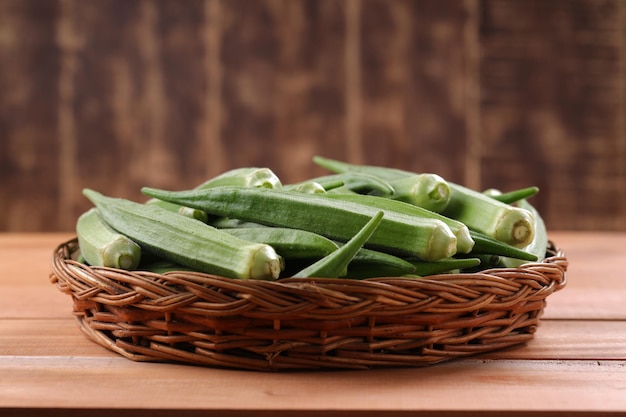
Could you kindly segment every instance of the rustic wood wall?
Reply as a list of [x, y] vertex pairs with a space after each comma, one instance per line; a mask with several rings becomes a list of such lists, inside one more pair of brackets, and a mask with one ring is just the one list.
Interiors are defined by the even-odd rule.
[[288, 183], [323, 173], [310, 162], [315, 153], [349, 161], [433, 172], [475, 188], [541, 186], [541, 194], [534, 199], [551, 229], [626, 230], [626, 0], [201, 0], [84, 1], [76, 0], [0, 0], [0, 231], [72, 231], [77, 216], [89, 206], [80, 189], [90, 187], [111, 195], [140, 200], [139, 187], [187, 188], [229, 168], [254, 165], [270, 167]]

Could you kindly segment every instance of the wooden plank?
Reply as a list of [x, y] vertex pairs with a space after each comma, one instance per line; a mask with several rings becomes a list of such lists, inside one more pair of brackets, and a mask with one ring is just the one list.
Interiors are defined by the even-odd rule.
[[476, 413], [480, 411], [572, 412], [583, 409], [598, 412], [625, 411], [626, 405], [623, 388], [626, 377], [625, 363], [616, 361], [505, 361], [469, 360], [449, 363], [423, 369], [383, 369], [364, 372], [268, 373], [223, 370], [165, 364], [135, 363], [122, 358], [70, 357], [35, 357], [0, 358], [0, 407], [8, 407], [87, 408], [129, 409], [238, 410], [250, 413], [256, 410], [316, 412], [377, 411], [387, 413], [417, 411], [425, 412], [460, 411]]
[[59, 202], [59, 171], [58, 158], [60, 144], [56, 129], [58, 96], [56, 85], [58, 74], [58, 57], [54, 46], [55, 32], [55, 21], [58, 11], [56, 2], [46, 2], [9, 0], [0, 2], [0, 63], [0, 118], [0, 230], [11, 231], [48, 231], [59, 230], [55, 218]]
[[0, 318], [0, 357], [9, 357], [14, 356], [19, 357], [28, 356], [51, 357], [98, 357], [103, 358], [120, 356], [88, 339], [80, 330], [77, 324], [69, 313], [62, 318], [56, 318], [10, 319]]
[[72, 302], [70, 297], [58, 291], [56, 287], [50, 283], [49, 276], [51, 272], [50, 263], [54, 249], [58, 245], [70, 239], [74, 235], [66, 233], [34, 233], [30, 234], [16, 233], [1, 233], [0, 241], [0, 319], [9, 318], [66, 318], [71, 315], [72, 307]]
[[616, 0], [586, 1], [485, 1], [484, 5], [481, 35], [482, 156], [482, 188], [516, 188], [536, 184], [543, 190], [534, 200], [551, 229], [592, 229], [613, 230], [624, 227], [626, 219], [624, 162], [626, 158], [624, 143], [624, 72], [622, 67], [624, 50], [623, 13], [624, 3]]
[[626, 301], [626, 281], [623, 276], [626, 260], [624, 248], [623, 234], [607, 232], [603, 233], [592, 233], [556, 232], [549, 233], [550, 238], [564, 250], [569, 262], [566, 287], [562, 290], [551, 295], [548, 299], [544, 317], [549, 318], [622, 320], [626, 319], [626, 311], [623, 306]]
[[483, 356], [490, 359], [561, 360], [613, 360], [626, 361], [626, 320], [614, 321], [590, 320], [558, 320], [542, 319], [533, 339], [525, 345], [510, 349], [492, 352]]
[[50, 272], [50, 263], [55, 247], [71, 238], [73, 234], [65, 233], [0, 233], [0, 251], [2, 262], [0, 262], [0, 274], [1, 278], [0, 286], [4, 287], [17, 286], [31, 286], [41, 284], [45, 282]]

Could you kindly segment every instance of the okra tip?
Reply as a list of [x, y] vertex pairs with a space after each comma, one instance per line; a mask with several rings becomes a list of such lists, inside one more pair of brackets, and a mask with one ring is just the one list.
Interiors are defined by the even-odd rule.
[[102, 194], [92, 189], [88, 188], [84, 188], [82, 191], [83, 195], [93, 202], [93, 200], [97, 198], [102, 195]]

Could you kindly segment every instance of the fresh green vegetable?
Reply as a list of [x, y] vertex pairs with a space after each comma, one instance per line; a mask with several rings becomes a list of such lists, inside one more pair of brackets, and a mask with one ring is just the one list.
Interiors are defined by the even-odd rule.
[[316, 164], [333, 172], [342, 174], [365, 175], [371, 176], [387, 182], [395, 190], [391, 194], [377, 194], [396, 200], [403, 201], [439, 213], [443, 211], [449, 203], [450, 193], [448, 182], [438, 175], [430, 173], [416, 173], [408, 171], [377, 166], [352, 164], [319, 156], [315, 156], [313, 160]]
[[473, 230], [495, 238], [505, 243], [518, 247], [523, 247], [532, 241], [534, 234], [533, 218], [530, 212], [498, 201], [484, 194], [454, 183], [450, 183], [452, 193], [449, 205], [441, 214], [462, 222]]
[[529, 261], [535, 261], [538, 259], [534, 254], [527, 251], [522, 248], [518, 248], [476, 231], [470, 231], [470, 235], [475, 243], [474, 247], [470, 253], [474, 255], [484, 254], [495, 255]]
[[338, 249], [338, 245], [331, 240], [318, 234], [303, 230], [279, 227], [269, 227], [259, 226], [257, 227], [246, 227], [223, 229], [227, 233], [247, 241], [267, 244], [273, 247], [280, 256], [286, 259], [296, 259], [321, 258], [328, 255]]
[[394, 188], [394, 192], [388, 195], [378, 194], [394, 199], [410, 203], [435, 212], [441, 212], [449, 204], [450, 192], [448, 182], [436, 174], [426, 173], [421, 174], [403, 170], [377, 166], [352, 164], [319, 156], [313, 156], [314, 163], [335, 173], [342, 174], [368, 175], [386, 181]]
[[227, 217], [221, 216], [212, 216], [207, 223], [212, 226], [219, 229], [248, 228], [266, 227], [267, 226], [258, 223], [246, 221], [234, 218]]
[[[532, 216], [528, 211], [502, 203], [481, 193], [448, 181], [450, 189], [450, 199], [446, 207], [440, 212], [445, 216], [462, 222], [470, 229], [483, 233], [511, 245], [521, 247], [531, 242], [534, 234]], [[365, 165], [356, 165], [317, 156], [313, 158], [315, 163], [334, 172], [361, 172], [376, 176], [388, 181], [394, 186], [394, 181], [399, 181], [419, 174], [397, 169]]]
[[202, 272], [212, 273], [232, 278], [275, 279], [280, 276], [282, 261], [271, 246], [244, 241], [222, 231], [187, 217], [176, 214], [155, 205], [138, 204], [129, 200], [107, 197], [93, 190], [85, 189], [83, 194], [96, 205], [103, 219], [109, 226], [132, 239], [141, 246], [165, 259]]
[[335, 251], [316, 262], [293, 275], [294, 278], [321, 277], [335, 278], [345, 273], [348, 265], [356, 254], [363, 246], [372, 235], [380, 224], [384, 216], [383, 212], [379, 211], [360, 229], [358, 233], [345, 244]]
[[396, 200], [391, 200], [386, 198], [368, 195], [348, 194], [341, 194], [327, 193], [324, 197], [366, 205], [378, 209], [388, 210], [406, 215], [413, 216], [419, 218], [428, 218], [440, 220], [448, 226], [457, 239], [457, 253], [469, 253], [474, 246], [474, 242], [467, 227], [462, 223], [439, 214], [415, 205]]
[[450, 195], [450, 188], [447, 182], [443, 178], [438, 175], [430, 173], [425, 173], [421, 174], [416, 174], [401, 178], [389, 181], [389, 184], [396, 190], [388, 197], [392, 199], [401, 201], [415, 205], [437, 213], [441, 212], [446, 208], [449, 203]]
[[150, 204], [157, 205], [169, 211], [177, 213], [194, 219], [199, 220], [205, 223], [208, 221], [208, 214], [204, 211], [191, 208], [153, 198], [151, 198], [144, 204]]
[[415, 268], [413, 275], [422, 277], [432, 275], [446, 273], [457, 270], [461, 270], [478, 266], [481, 262], [479, 258], [475, 257], [471, 257], [469, 258], [451, 258], [443, 259], [433, 262], [425, 262], [418, 260], [414, 260], [413, 264]]
[[385, 181], [393, 181], [415, 176], [420, 174], [412, 172], [393, 168], [368, 165], [353, 164], [319, 156], [313, 156], [313, 162], [319, 166], [335, 173], [360, 173], [374, 176]]
[[316, 177], [302, 183], [297, 183], [289, 185], [285, 185], [283, 189], [291, 189], [299, 186], [304, 183], [313, 182], [320, 184], [326, 191], [331, 190], [336, 190], [341, 187], [344, 190], [362, 194], [373, 193], [384, 195], [390, 195], [394, 194], [395, 190], [388, 182], [371, 175], [363, 173], [346, 173], [344, 174], [338, 174]]
[[352, 278], [361, 279], [374, 277], [393, 276], [399, 276], [415, 272], [415, 266], [410, 262], [402, 258], [386, 253], [365, 248], [361, 248], [355, 255], [348, 266], [347, 273], [347, 277]]
[[[533, 216], [535, 233], [533, 240], [526, 246], [521, 249], [532, 254], [537, 258], [533, 261], [541, 262], [545, 259], [548, 246], [548, 239], [546, 226], [544, 221], [537, 209], [526, 200], [520, 200], [517, 204], [522, 208], [531, 212]], [[524, 259], [502, 257], [501, 265], [507, 267], [517, 267], [525, 263]]]
[[[190, 190], [175, 192], [143, 187], [142, 192], [149, 196], [204, 210], [211, 214], [230, 217], [272, 226], [296, 228], [313, 232], [335, 240], [346, 241], [356, 234], [364, 220], [374, 216], [379, 210], [365, 205], [327, 198], [325, 194], [306, 194], [284, 190], [257, 188], [231, 187], [223, 187], [199, 190]], [[457, 238], [443, 221], [406, 215], [385, 210], [385, 215], [379, 226], [368, 241], [368, 247], [396, 254], [412, 255], [430, 261], [452, 256], [456, 253]]]
[[89, 265], [96, 266], [103, 266], [121, 269], [130, 270], [135, 269], [141, 260], [141, 249], [139, 245], [126, 236], [115, 231], [104, 222], [96, 208], [91, 208], [78, 217], [76, 228], [77, 235], [80, 251], [82, 256]]
[[197, 186], [196, 188], [201, 189], [223, 186], [261, 187], [262, 188], [281, 188], [282, 184], [278, 176], [270, 168], [246, 167], [241, 168], [236, 168], [225, 172], [212, 178]]

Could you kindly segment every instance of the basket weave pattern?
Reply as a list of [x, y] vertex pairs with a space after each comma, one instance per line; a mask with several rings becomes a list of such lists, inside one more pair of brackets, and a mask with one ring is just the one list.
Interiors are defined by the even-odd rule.
[[131, 360], [179, 362], [207, 366], [260, 370], [323, 368], [367, 368], [383, 366], [425, 366], [447, 360], [517, 345], [532, 339], [549, 295], [565, 286], [566, 256], [551, 243], [547, 260], [512, 269], [494, 269], [478, 273], [442, 274], [422, 279], [382, 278], [363, 280], [331, 279], [284, 279], [277, 281], [237, 280], [196, 272], [170, 272], [163, 274], [87, 266], [72, 259], [78, 250], [77, 240], [73, 239], [58, 246], [52, 257], [51, 282], [73, 298], [73, 310], [79, 327], [91, 340]]

